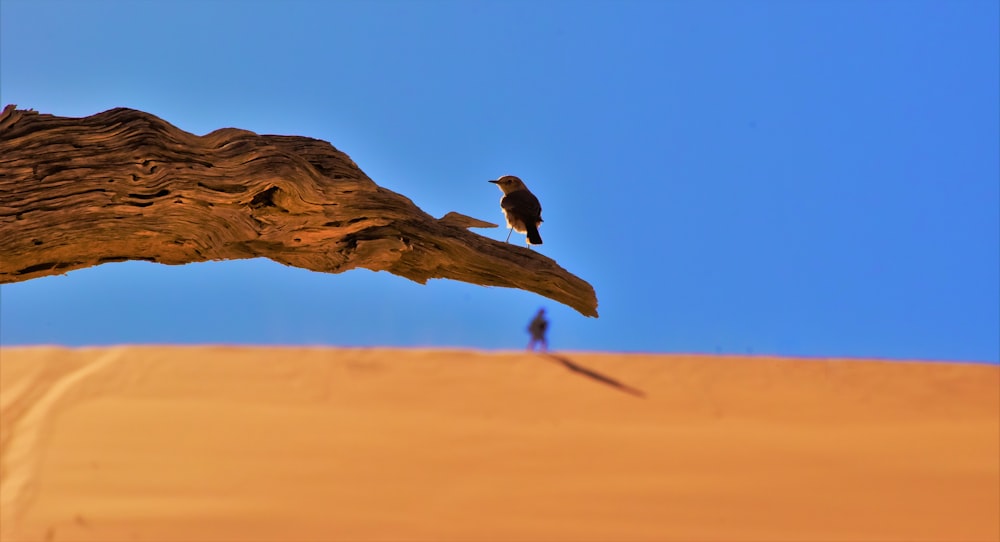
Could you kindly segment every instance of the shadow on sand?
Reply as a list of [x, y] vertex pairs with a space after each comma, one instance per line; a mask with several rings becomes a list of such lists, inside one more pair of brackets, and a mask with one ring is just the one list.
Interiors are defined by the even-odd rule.
[[569, 370], [615, 388], [621, 391], [640, 398], [645, 398], [646, 394], [641, 390], [629, 386], [609, 377], [592, 370], [579, 365], [566, 358], [549, 353], [542, 353], [541, 355], [561, 364]]

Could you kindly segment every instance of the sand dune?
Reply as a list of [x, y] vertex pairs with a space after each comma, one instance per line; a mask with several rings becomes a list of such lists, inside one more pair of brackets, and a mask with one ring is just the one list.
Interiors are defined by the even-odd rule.
[[442, 350], [198, 347], [138, 347], [67, 349], [37, 347], [0, 349], [0, 526], [4, 540], [108, 541], [551, 540], [582, 541], [627, 540], [960, 540], [1000, 540], [1000, 367], [987, 365], [662, 355], [563, 353], [554, 358], [517, 352], [490, 353]]

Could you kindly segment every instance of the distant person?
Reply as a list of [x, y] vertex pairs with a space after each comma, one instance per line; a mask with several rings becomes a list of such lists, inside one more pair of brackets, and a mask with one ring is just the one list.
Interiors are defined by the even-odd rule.
[[545, 317], [545, 309], [541, 308], [530, 323], [527, 329], [531, 337], [527, 349], [534, 352], [536, 345], [540, 343], [543, 351], [547, 351], [548, 348], [547, 343], [546, 334], [548, 327], [548, 321]]

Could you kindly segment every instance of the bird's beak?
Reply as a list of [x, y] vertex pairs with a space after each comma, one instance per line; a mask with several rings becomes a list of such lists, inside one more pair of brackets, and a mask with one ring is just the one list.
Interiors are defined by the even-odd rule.
[[498, 180], [489, 180], [488, 182], [496, 184], [500, 183], [499, 182]]

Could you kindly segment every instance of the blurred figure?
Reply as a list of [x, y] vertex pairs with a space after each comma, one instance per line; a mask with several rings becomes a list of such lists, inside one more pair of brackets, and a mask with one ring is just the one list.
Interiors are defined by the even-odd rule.
[[530, 323], [527, 329], [531, 337], [527, 349], [530, 351], [534, 351], [537, 344], [541, 343], [542, 351], [548, 351], [546, 335], [549, 321], [545, 318], [545, 308], [540, 308], [536, 315]]

